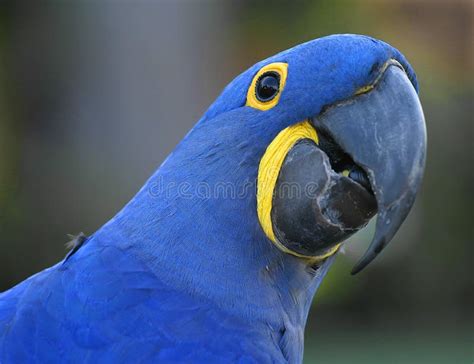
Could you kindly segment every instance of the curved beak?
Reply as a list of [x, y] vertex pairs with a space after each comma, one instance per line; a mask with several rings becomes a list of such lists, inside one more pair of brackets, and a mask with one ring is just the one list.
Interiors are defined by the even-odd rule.
[[351, 99], [330, 107], [321, 115], [312, 120], [316, 130], [322, 130], [329, 135], [342, 150], [350, 156], [357, 165], [365, 171], [376, 199], [378, 215], [375, 234], [367, 251], [350, 273], [356, 274], [369, 264], [384, 248], [391, 240], [410, 211], [421, 183], [424, 171], [426, 150], [426, 132], [424, 116], [417, 93], [401, 66], [395, 63], [390, 63], [370, 90]]

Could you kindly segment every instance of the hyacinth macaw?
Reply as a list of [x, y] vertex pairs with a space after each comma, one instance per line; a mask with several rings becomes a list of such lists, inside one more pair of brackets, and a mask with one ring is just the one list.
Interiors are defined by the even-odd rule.
[[354, 269], [353, 274], [366, 266], [389, 242], [409, 212], [422, 179], [425, 159], [426, 134], [415, 72], [401, 53], [382, 41], [359, 35], [334, 35], [307, 42], [255, 64], [233, 80], [133, 199], [114, 217], [91, 236], [77, 238], [74, 247], [64, 260], [0, 294], [0, 363], [301, 363], [303, 355], [304, 329], [312, 299], [343, 241], [366, 224], [374, 214], [378, 214], [375, 236], [366, 253]]

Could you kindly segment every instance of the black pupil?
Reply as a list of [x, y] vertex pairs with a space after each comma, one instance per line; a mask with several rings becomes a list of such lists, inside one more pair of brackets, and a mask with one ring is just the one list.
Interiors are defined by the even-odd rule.
[[264, 102], [272, 100], [277, 94], [279, 90], [279, 77], [276, 73], [270, 72], [271, 73], [266, 73], [262, 75], [259, 79], [257, 83], [256, 90], [256, 96], [258, 100]]

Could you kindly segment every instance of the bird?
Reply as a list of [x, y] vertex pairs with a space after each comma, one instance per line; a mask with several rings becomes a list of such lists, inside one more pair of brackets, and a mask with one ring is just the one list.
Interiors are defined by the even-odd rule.
[[418, 82], [413, 68], [399, 51], [383, 41], [363, 35], [337, 34], [308, 41], [256, 63], [231, 81], [194, 126], [130, 201], [110, 220], [89, 236], [81, 234], [71, 241], [71, 250], [63, 260], [0, 294], [0, 363], [301, 363], [303, 359], [304, 332], [310, 306], [316, 291], [346, 240], [377, 215], [376, 231], [367, 251], [352, 270], [353, 275], [366, 267], [389, 243], [409, 213], [422, 181], [426, 155], [426, 126], [418, 91]]

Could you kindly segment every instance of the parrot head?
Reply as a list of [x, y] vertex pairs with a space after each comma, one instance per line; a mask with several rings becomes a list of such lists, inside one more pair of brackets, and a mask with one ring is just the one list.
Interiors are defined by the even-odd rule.
[[231, 168], [225, 168], [220, 180], [237, 182], [230, 176], [244, 175], [256, 180], [255, 208], [260, 226], [268, 239], [283, 252], [309, 261], [326, 258], [334, 253], [342, 242], [361, 228], [376, 214], [378, 215], [375, 235], [365, 255], [353, 269], [353, 273], [358, 272], [377, 256], [392, 238], [408, 214], [420, 185], [424, 169], [426, 148], [426, 133], [423, 113], [417, 93], [418, 87], [415, 74], [403, 55], [386, 43], [365, 36], [337, 35], [319, 39], [297, 46], [258, 63], [231, 82], [194, 129], [206, 129], [206, 135], [212, 142], [203, 142], [203, 137], [197, 138], [207, 149], [214, 150], [217, 143], [222, 143], [235, 155], [223, 154], [219, 156]]

